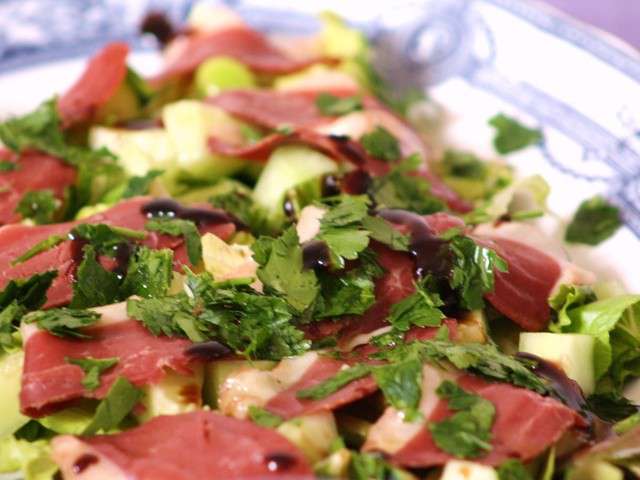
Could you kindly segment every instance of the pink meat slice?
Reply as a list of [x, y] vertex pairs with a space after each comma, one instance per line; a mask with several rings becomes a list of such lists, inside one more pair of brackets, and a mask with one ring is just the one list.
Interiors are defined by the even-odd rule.
[[[73, 273], [76, 265], [71, 241], [65, 241], [55, 247], [41, 253], [22, 263], [11, 265], [14, 260], [35, 245], [53, 235], [65, 235], [75, 226], [81, 223], [101, 223], [143, 231], [147, 218], [140, 209], [151, 200], [147, 197], [139, 197], [121, 202], [109, 209], [80, 221], [41, 226], [9, 225], [0, 228], [0, 243], [3, 247], [0, 257], [0, 289], [4, 288], [9, 281], [28, 277], [51, 270], [57, 270], [58, 274], [47, 293], [47, 301], [45, 308], [54, 307], [67, 304], [71, 300], [72, 292]], [[151, 248], [171, 248], [175, 250], [174, 261], [175, 269], [187, 263], [187, 258], [184, 243], [181, 237], [169, 237], [151, 232], [143, 244]], [[212, 232], [223, 239], [229, 238], [236, 229], [232, 222], [218, 225], [209, 225], [201, 228], [201, 233]]]
[[[64, 406], [69, 402], [83, 398], [103, 398], [115, 380], [121, 375], [137, 386], [158, 383], [169, 369], [186, 374], [191, 372], [189, 368], [190, 360], [183, 351], [192, 343], [186, 339], [155, 336], [136, 320], [128, 320], [89, 328], [85, 332], [91, 337], [87, 339], [65, 338], [57, 337], [45, 331], [38, 331], [29, 337], [25, 345], [25, 358], [20, 396], [21, 411], [28, 416], [35, 417], [46, 415]], [[120, 360], [114, 367], [101, 376], [100, 387], [92, 392], [87, 390], [80, 384], [85, 375], [80, 367], [66, 362], [66, 357], [75, 358], [109, 358], [116, 357]]]
[[53, 440], [53, 458], [57, 460], [67, 478], [74, 478], [74, 466], [78, 460], [65, 448], [77, 438], [89, 453], [85, 453], [86, 475], [101, 468], [103, 463], [114, 465], [122, 474], [120, 478], [134, 480], [270, 479], [311, 480], [315, 478], [309, 465], [301, 452], [284, 437], [272, 429], [260, 427], [249, 421], [240, 420], [212, 412], [199, 411], [178, 415], [157, 417], [141, 426], [118, 434], [89, 437], [58, 437]]
[[[496, 415], [492, 430], [492, 450], [487, 455], [473, 460], [484, 464], [497, 465], [509, 458], [516, 458], [525, 461], [535, 458], [572, 428], [584, 426], [584, 422], [578, 414], [555, 399], [544, 397], [532, 391], [501, 383], [489, 383], [475, 376], [465, 375], [458, 379], [459, 386], [492, 402], [496, 409]], [[425, 427], [403, 447], [391, 457], [394, 462], [404, 466], [425, 468], [442, 465], [455, 457], [437, 448], [428, 429]], [[452, 415], [445, 401], [440, 401], [429, 417], [429, 421], [440, 421]]]
[[76, 171], [74, 167], [55, 157], [47, 154], [34, 151], [28, 151], [16, 156], [9, 151], [0, 149], [0, 160], [14, 162], [17, 169], [0, 172], [0, 225], [19, 222], [22, 218], [15, 210], [23, 196], [29, 191], [42, 190], [50, 190], [56, 199], [63, 200], [66, 188], [74, 184], [76, 179]]
[[90, 60], [84, 72], [76, 82], [58, 101], [58, 110], [64, 127], [66, 128], [76, 124], [91, 120], [98, 110], [112, 98], [124, 80], [127, 70], [126, 60], [129, 50], [128, 44], [121, 42], [115, 42], [107, 45]]
[[191, 74], [201, 63], [211, 57], [226, 56], [234, 58], [257, 73], [272, 74], [284, 74], [293, 72], [303, 69], [321, 59], [312, 59], [298, 60], [290, 57], [270, 42], [268, 38], [260, 33], [245, 27], [236, 26], [203, 34], [193, 35], [187, 39], [184, 47], [180, 55], [167, 65], [162, 73], [152, 79], [152, 83], [159, 84], [166, 80]]

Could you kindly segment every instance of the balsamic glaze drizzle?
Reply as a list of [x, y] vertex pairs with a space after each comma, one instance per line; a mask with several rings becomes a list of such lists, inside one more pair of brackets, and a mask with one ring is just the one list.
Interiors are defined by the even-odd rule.
[[326, 243], [320, 240], [313, 240], [306, 243], [305, 244], [302, 249], [303, 261], [303, 266], [305, 269], [322, 268], [328, 268], [330, 264], [330, 254], [329, 249]]
[[78, 475], [84, 472], [88, 468], [93, 465], [99, 462], [99, 458], [95, 455], [86, 453], [79, 457], [74, 463], [72, 467], [73, 472]]
[[149, 218], [178, 218], [186, 220], [191, 220], [199, 226], [212, 225], [218, 225], [228, 223], [234, 223], [238, 229], [247, 229], [246, 225], [232, 216], [220, 210], [212, 210], [203, 208], [191, 207], [184, 207], [174, 200], [166, 198], [160, 198], [151, 201], [143, 206], [140, 211]]
[[217, 341], [213, 340], [194, 344], [185, 349], [185, 354], [188, 356], [195, 357], [202, 360], [211, 361], [226, 357], [232, 353], [232, 349]]
[[265, 461], [267, 465], [267, 469], [271, 472], [276, 472], [283, 471], [289, 469], [295, 465], [297, 461], [295, 457], [289, 454], [285, 453], [273, 453], [265, 457]]
[[174, 27], [164, 12], [156, 11], [151, 11], [142, 19], [140, 26], [140, 32], [152, 34], [162, 46], [164, 46], [175, 37], [177, 33]]

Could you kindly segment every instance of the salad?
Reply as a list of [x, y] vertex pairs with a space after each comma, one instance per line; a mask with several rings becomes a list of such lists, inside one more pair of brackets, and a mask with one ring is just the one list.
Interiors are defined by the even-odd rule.
[[[164, 67], [154, 76], [144, 77], [127, 64], [128, 45], [112, 42], [94, 55], [72, 87], [27, 114], [3, 120], [0, 131], [0, 470], [30, 480], [73, 479], [145, 480], [260, 479], [621, 480], [640, 476], [640, 295], [628, 294], [616, 279], [603, 279], [573, 263], [563, 248], [540, 228], [540, 219], [550, 217], [545, 201], [550, 189], [542, 177], [520, 178], [505, 160], [509, 154], [542, 142], [544, 133], [498, 111], [490, 120], [498, 160], [483, 160], [471, 152], [433, 147], [436, 106], [420, 91], [397, 91], [374, 70], [374, 54], [363, 35], [332, 14], [322, 14], [319, 33], [303, 38], [268, 36], [252, 29], [232, 12], [198, 3], [179, 30], [158, 13], [148, 14], [141, 28], [163, 47]], [[565, 229], [565, 242], [595, 245], [607, 240], [621, 225], [621, 212], [601, 196], [585, 199]]]

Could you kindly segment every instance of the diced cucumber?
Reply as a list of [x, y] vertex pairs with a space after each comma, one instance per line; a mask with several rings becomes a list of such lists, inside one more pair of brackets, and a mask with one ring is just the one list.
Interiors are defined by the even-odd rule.
[[325, 457], [330, 453], [331, 447], [338, 435], [334, 418], [332, 412], [321, 412], [316, 414], [301, 416], [285, 422], [278, 427], [277, 431], [297, 446], [311, 463], [315, 463]]
[[466, 314], [463, 318], [458, 321], [457, 328], [457, 340], [462, 343], [486, 343], [488, 338], [486, 321], [485, 316], [482, 310], [475, 310]]
[[445, 466], [440, 480], [498, 480], [498, 474], [492, 467], [469, 461], [457, 460], [450, 460]]
[[568, 377], [576, 381], [586, 395], [593, 393], [595, 386], [595, 379], [593, 359], [594, 345], [594, 337], [590, 335], [580, 334], [536, 332], [522, 332], [520, 336], [519, 347], [520, 351], [534, 354], [557, 365], [562, 368]]
[[6, 354], [0, 357], [0, 413], [0, 439], [11, 434], [29, 421], [29, 418], [20, 413], [20, 407], [19, 396], [24, 355], [22, 351]]
[[345, 448], [341, 448], [314, 465], [314, 473], [320, 478], [348, 478], [348, 471], [352, 456], [351, 452]]
[[177, 154], [173, 142], [165, 130], [160, 128], [155, 128], [140, 130], [130, 130], [102, 127], [94, 127], [90, 130], [89, 143], [92, 148], [106, 147], [118, 157], [120, 163], [129, 175], [143, 175], [152, 169], [168, 170], [175, 165]]
[[220, 386], [223, 384], [227, 377], [241, 369], [250, 368], [261, 370], [270, 370], [275, 366], [276, 362], [270, 361], [255, 361], [251, 362], [246, 360], [218, 360], [205, 365], [205, 375], [204, 392], [203, 396], [205, 403], [213, 408], [218, 408], [218, 399]]
[[95, 413], [95, 405], [92, 405], [87, 402], [87, 404], [82, 404], [67, 408], [38, 420], [43, 426], [60, 434], [81, 435], [93, 420]]
[[200, 65], [195, 73], [195, 86], [198, 94], [203, 97], [215, 95], [224, 90], [238, 88], [252, 88], [256, 86], [256, 82], [253, 73], [245, 65], [230, 57], [216, 57], [207, 60]]
[[193, 100], [183, 100], [166, 105], [163, 109], [162, 118], [166, 131], [173, 144], [176, 153], [175, 176], [177, 180], [198, 181], [213, 180], [223, 176], [229, 175], [241, 169], [246, 163], [242, 160], [211, 154], [208, 147], [208, 138], [215, 133], [226, 139], [228, 135], [239, 135], [239, 123], [221, 109]]
[[268, 212], [269, 222], [273, 225], [277, 224], [284, 219], [283, 200], [289, 190], [312, 179], [337, 170], [337, 164], [328, 157], [307, 147], [294, 145], [277, 148], [272, 154], [256, 184], [253, 194], [255, 202]]
[[173, 372], [168, 373], [163, 380], [158, 383], [145, 388], [145, 395], [142, 402], [145, 408], [144, 412], [139, 417], [142, 422], [160, 415], [172, 415], [194, 411], [202, 406], [202, 396], [204, 380], [204, 368], [201, 366], [193, 366], [193, 375], [184, 375]]

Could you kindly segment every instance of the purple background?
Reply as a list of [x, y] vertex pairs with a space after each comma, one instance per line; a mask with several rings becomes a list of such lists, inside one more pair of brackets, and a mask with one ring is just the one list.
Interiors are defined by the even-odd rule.
[[569, 14], [582, 21], [598, 27], [619, 37], [635, 47], [640, 49], [640, 0], [543, 0], [543, 2]]

